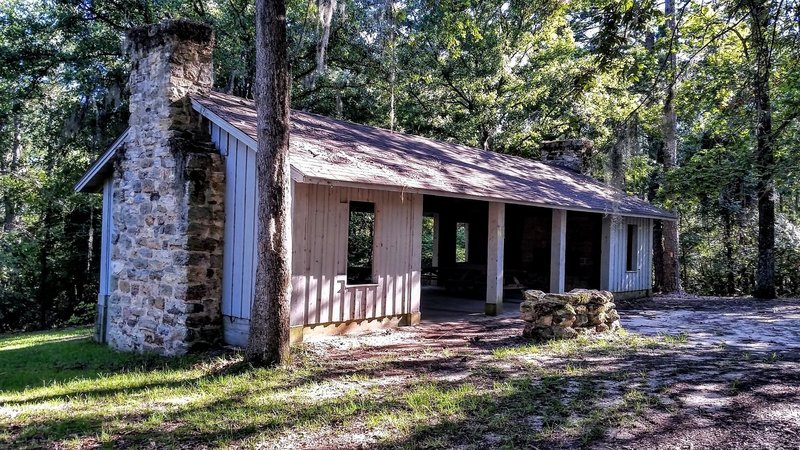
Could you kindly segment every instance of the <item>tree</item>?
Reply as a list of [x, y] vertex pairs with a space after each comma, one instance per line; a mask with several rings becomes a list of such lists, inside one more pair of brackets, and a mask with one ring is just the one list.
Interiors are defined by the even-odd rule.
[[775, 298], [775, 220], [774, 157], [772, 119], [772, 105], [770, 97], [770, 78], [772, 74], [772, 49], [770, 43], [772, 31], [770, 29], [771, 10], [769, 1], [759, 0], [749, 0], [747, 4], [751, 28], [751, 44], [753, 48], [755, 62], [752, 78], [752, 85], [756, 115], [756, 167], [758, 178], [757, 194], [758, 198], [758, 248], [756, 284], [753, 294], [759, 298]]
[[256, 0], [256, 94], [258, 150], [256, 160], [258, 196], [257, 270], [248, 344], [246, 351], [247, 360], [256, 364], [273, 365], [286, 363], [289, 359], [289, 304], [291, 297], [291, 287], [289, 191], [289, 77], [286, 24], [286, 8], [284, 0]]
[[[675, 16], [674, 0], [665, 0], [665, 13], [669, 42], [665, 64], [666, 80], [666, 89], [663, 110], [663, 163], [664, 171], [667, 176], [677, 163], [677, 116], [674, 108], [675, 84], [677, 79], [676, 62], [677, 30]], [[662, 262], [656, 266], [663, 272], [657, 277], [661, 282], [663, 292], [682, 292], [680, 275], [679, 252], [679, 233], [677, 221], [663, 221], [661, 232], [663, 248], [659, 253], [662, 258]]]

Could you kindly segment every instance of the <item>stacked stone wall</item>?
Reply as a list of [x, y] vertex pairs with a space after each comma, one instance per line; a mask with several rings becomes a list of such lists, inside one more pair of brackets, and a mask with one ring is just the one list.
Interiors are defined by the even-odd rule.
[[133, 29], [128, 36], [128, 49], [132, 60], [129, 134], [117, 157], [114, 173], [112, 256], [112, 281], [108, 312], [107, 339], [110, 345], [118, 349], [174, 355], [216, 342], [221, 338], [221, 298], [224, 213], [224, 163], [192, 110], [188, 95], [206, 93], [211, 87], [213, 33], [206, 25], [167, 21], [157, 25]]
[[524, 300], [520, 307], [521, 317], [527, 323], [523, 332], [523, 336], [540, 340], [573, 338], [583, 334], [614, 331], [620, 328], [619, 315], [613, 302], [613, 294], [607, 291], [575, 289], [569, 292], [561, 294], [547, 293], [536, 290], [529, 290], [524, 293]]
[[588, 169], [593, 147], [593, 142], [588, 139], [566, 139], [568, 140], [545, 141], [540, 143], [541, 160], [550, 165], [568, 169], [575, 172], [585, 173]]

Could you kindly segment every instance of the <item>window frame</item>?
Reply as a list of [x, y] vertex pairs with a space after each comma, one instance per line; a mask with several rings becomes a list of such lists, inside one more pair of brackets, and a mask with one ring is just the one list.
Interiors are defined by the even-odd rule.
[[625, 264], [626, 272], [631, 273], [639, 272], [639, 257], [638, 224], [630, 224], [626, 224], [626, 237], [625, 235], [626, 243], [626, 259]]
[[[347, 202], [348, 208], [346, 227], [345, 279], [345, 286], [366, 286], [377, 285], [375, 271], [376, 233], [376, 227], [378, 214], [375, 202], [361, 201], [352, 200]], [[352, 269], [366, 269], [366, 267], [360, 267], [351, 265], [351, 232], [352, 216], [354, 212], [368, 213], [372, 213], [371, 234], [370, 232], [371, 241], [369, 261], [369, 280], [360, 281], [351, 277]]]

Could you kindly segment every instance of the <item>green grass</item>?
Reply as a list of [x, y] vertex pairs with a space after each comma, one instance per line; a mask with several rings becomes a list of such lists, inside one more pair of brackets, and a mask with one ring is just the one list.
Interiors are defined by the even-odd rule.
[[[295, 349], [293, 366], [275, 369], [254, 368], [242, 362], [241, 353], [219, 351], [177, 358], [119, 353], [91, 341], [88, 327], [65, 330], [0, 337], [0, 448], [149, 447], [151, 442], [160, 447], [225, 447], [293, 446], [295, 436], [319, 436], [319, 446], [336, 446], [353, 433], [372, 437], [373, 446], [392, 448], [436, 448], [462, 445], [467, 448], [548, 446], [548, 442], [588, 443], [602, 437], [606, 430], [642, 413], [653, 403], [647, 393], [628, 390], [618, 404], [603, 406], [603, 380], [618, 378], [624, 382], [641, 378], [641, 374], [621, 370], [611, 373], [595, 373], [579, 359], [591, 354], [617, 354], [665, 345], [662, 341], [625, 334], [603, 339], [581, 339], [497, 350], [479, 364], [462, 366], [467, 377], [453, 382], [446, 369], [430, 369], [431, 361], [465, 361], [464, 354], [453, 350], [389, 352], [356, 360], [349, 358], [321, 358], [302, 347]], [[564, 357], [565, 364], [552, 369], [522, 364], [526, 373], [507, 376], [508, 362], [531, 355]], [[399, 380], [383, 377], [393, 370], [403, 372]], [[528, 420], [541, 424], [532, 428]]]
[[668, 335], [663, 335], [656, 338], [637, 335], [621, 330], [613, 334], [591, 335], [581, 335], [574, 339], [564, 340], [552, 340], [541, 343], [533, 343], [520, 346], [498, 348], [493, 352], [494, 356], [501, 359], [541, 355], [557, 356], [569, 358], [584, 354], [609, 355], [619, 354], [644, 349], [668, 348], [678, 343], [678, 339]]

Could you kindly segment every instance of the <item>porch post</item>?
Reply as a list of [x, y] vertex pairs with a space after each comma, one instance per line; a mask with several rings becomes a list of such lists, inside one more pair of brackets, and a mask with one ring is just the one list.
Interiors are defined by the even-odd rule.
[[498, 315], [502, 313], [503, 290], [505, 219], [505, 204], [498, 202], [490, 202], [488, 212], [488, 237], [487, 260], [487, 290], [485, 310], [485, 315]]
[[432, 252], [432, 266], [439, 268], [439, 250], [440, 228], [440, 218], [438, 213], [433, 213], [433, 229]]
[[601, 265], [600, 288], [604, 290], [610, 290], [611, 284], [611, 276], [612, 258], [611, 251], [612, 247], [611, 243], [613, 224], [613, 216], [609, 215], [605, 215], [602, 220], [601, 245]]
[[566, 240], [567, 210], [553, 209], [552, 214], [551, 245], [550, 284], [550, 292], [557, 293], [562, 293], [565, 289], [565, 262]]

